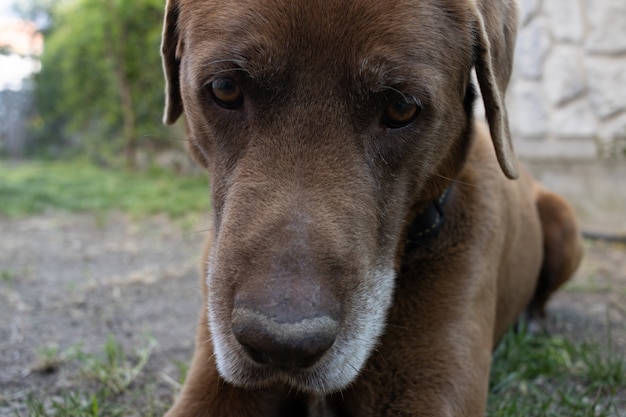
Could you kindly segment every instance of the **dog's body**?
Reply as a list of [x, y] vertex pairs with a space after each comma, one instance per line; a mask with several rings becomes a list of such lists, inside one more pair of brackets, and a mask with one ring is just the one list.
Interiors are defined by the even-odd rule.
[[[568, 204], [539, 186], [523, 171], [517, 181], [508, 180], [519, 175], [509, 136], [503, 97], [510, 72], [515, 31], [515, 8], [511, 2], [495, 0], [294, 1], [288, 0], [213, 1], [169, 0], [162, 48], [169, 88], [166, 122], [173, 122], [185, 111], [192, 154], [208, 169], [211, 177], [215, 227], [205, 253], [208, 264], [202, 284], [205, 303], [197, 337], [196, 354], [182, 393], [167, 417], [226, 416], [484, 416], [492, 348], [526, 308], [531, 316], [541, 314], [549, 295], [571, 276], [582, 256], [577, 226]], [[483, 95], [490, 132], [472, 120], [473, 89], [469, 76], [474, 66]]]

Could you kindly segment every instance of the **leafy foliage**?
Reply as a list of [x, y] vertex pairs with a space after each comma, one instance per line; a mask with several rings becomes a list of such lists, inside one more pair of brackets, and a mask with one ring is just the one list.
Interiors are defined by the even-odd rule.
[[134, 164], [134, 154], [141, 141], [149, 137], [151, 141], [166, 138], [167, 132], [160, 124], [162, 107], [164, 102], [162, 73], [159, 52], [163, 7], [163, 0], [69, 0], [57, 4], [51, 11], [51, 26], [46, 36], [46, 43], [42, 61], [42, 69], [36, 78], [36, 98], [40, 116], [38, 134], [42, 145], [60, 145], [75, 144], [90, 154], [105, 158], [125, 150], [130, 164]]

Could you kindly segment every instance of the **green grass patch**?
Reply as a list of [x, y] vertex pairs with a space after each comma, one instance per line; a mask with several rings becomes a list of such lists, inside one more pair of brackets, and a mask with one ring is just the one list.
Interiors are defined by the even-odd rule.
[[[622, 415], [626, 409], [626, 362], [623, 357], [595, 345], [571, 342], [559, 336], [533, 336], [523, 332], [508, 332], [496, 351], [491, 374], [487, 417], [612, 417]], [[16, 412], [15, 417], [49, 417], [74, 416], [78, 417], [161, 416], [172, 401], [154, 397], [153, 386], [155, 375], [142, 375], [154, 345], [152, 340], [129, 356], [115, 339], [109, 338], [100, 354], [86, 354], [78, 344], [62, 352], [55, 346], [39, 349], [39, 362], [46, 365], [37, 372], [49, 372], [48, 369], [58, 369], [71, 363], [78, 364], [80, 377], [75, 386], [60, 393], [45, 395], [32, 393], [24, 400], [27, 413]], [[186, 365], [179, 364], [182, 376], [186, 370]]]
[[531, 335], [524, 331], [516, 332], [511, 331], [504, 338], [495, 353], [491, 372], [488, 416], [493, 417], [534, 416], [549, 417], [553, 416], [588, 417], [615, 416], [626, 409], [626, 359], [609, 349], [604, 349], [599, 346], [585, 343], [573, 343], [561, 336]]
[[137, 359], [135, 363], [128, 360], [122, 346], [110, 335], [104, 347], [104, 353], [103, 357], [94, 355], [84, 354], [80, 351], [76, 356], [81, 363], [81, 372], [88, 378], [98, 381], [108, 393], [118, 394], [126, 390], [130, 385], [139, 375], [146, 364], [152, 351], [156, 346], [156, 342], [152, 339], [147, 346], [136, 351], [135, 355]]
[[18, 275], [17, 271], [12, 270], [2, 269], [0, 271], [0, 282], [2, 282], [13, 283], [16, 279]]
[[76, 211], [96, 211], [119, 210], [135, 216], [141, 216], [164, 213], [174, 217], [180, 217], [193, 212], [207, 211], [209, 207], [209, 193], [206, 175], [190, 176], [182, 176], [160, 169], [155, 169], [134, 173], [123, 170], [104, 169], [85, 162], [75, 161], [73, 162], [31, 162], [0, 165], [0, 214], [12, 217], [16, 217], [39, 213], [47, 210]]
[[[100, 354], [85, 353], [80, 345], [73, 346], [64, 351], [59, 351], [58, 346], [48, 346], [38, 349], [38, 363], [33, 367], [33, 372], [44, 373], [56, 372], [62, 366], [69, 363], [78, 364], [82, 381], [80, 385], [89, 388], [74, 388], [48, 396], [33, 391], [25, 398], [26, 414], [15, 411], [15, 417], [118, 417], [139, 415], [149, 417], [162, 415], [165, 406], [149, 399], [151, 394], [149, 390], [132, 389], [131, 385], [136, 381], [142, 372], [156, 344], [155, 340], [150, 340], [145, 347], [137, 350], [131, 355], [126, 354], [121, 344], [110, 335]], [[141, 407], [133, 406], [139, 402]]]

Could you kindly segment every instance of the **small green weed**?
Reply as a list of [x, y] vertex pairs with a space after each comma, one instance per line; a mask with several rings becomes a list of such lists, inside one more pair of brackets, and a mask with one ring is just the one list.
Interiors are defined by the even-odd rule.
[[12, 270], [0, 270], [0, 282], [2, 282], [13, 283], [15, 280], [17, 276], [16, 272]]
[[186, 380], [189, 369], [189, 363], [187, 362], [178, 361], [174, 361], [174, 365], [175, 365], [178, 371], [179, 375], [178, 381], [177, 382], [182, 386]]
[[35, 364], [32, 368], [33, 371], [40, 373], [51, 373], [56, 371], [59, 367], [65, 360], [64, 355], [60, 354], [58, 345], [47, 346], [41, 347], [37, 349], [37, 360]]
[[152, 351], [156, 345], [155, 341], [151, 339], [147, 346], [138, 350], [136, 354], [137, 359], [135, 363], [127, 359], [125, 352], [121, 344], [110, 335], [104, 347], [104, 355], [99, 355], [85, 354], [78, 351], [76, 357], [81, 364], [81, 372], [85, 377], [96, 380], [106, 388], [111, 394], [118, 394], [125, 390], [139, 375], [146, 364]]
[[[125, 415], [125, 408], [122, 406], [108, 404], [106, 396], [102, 392], [94, 393], [87, 393], [71, 391], [64, 393], [60, 398], [54, 398], [46, 402], [38, 397], [33, 393], [29, 394], [26, 404], [30, 417], [121, 417]], [[17, 417], [22, 417], [18, 412]]]

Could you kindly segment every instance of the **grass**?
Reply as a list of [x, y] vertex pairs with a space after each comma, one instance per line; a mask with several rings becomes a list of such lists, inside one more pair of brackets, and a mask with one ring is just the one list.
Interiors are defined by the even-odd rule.
[[81, 373], [86, 377], [90, 379], [95, 380], [108, 392], [114, 394], [118, 394], [126, 390], [137, 378], [142, 370], [145, 366], [152, 351], [156, 345], [155, 341], [151, 340], [148, 345], [136, 351], [135, 355], [137, 359], [135, 363], [130, 362], [126, 357], [123, 347], [110, 335], [104, 347], [104, 357], [86, 354], [79, 350], [75, 355], [81, 363]]
[[16, 280], [18, 276], [18, 272], [13, 270], [7, 269], [1, 269], [0, 272], [0, 282], [3, 282], [12, 283]]
[[488, 406], [488, 417], [541, 416], [595, 417], [624, 415], [626, 408], [626, 359], [608, 348], [603, 350], [600, 346], [584, 343], [574, 343], [562, 337], [541, 335], [533, 336], [523, 330], [519, 332], [509, 332], [504, 338], [494, 355], [490, 383], [490, 392]]
[[143, 216], [161, 213], [165, 213], [173, 217], [182, 217], [191, 212], [199, 212], [208, 210], [209, 201], [208, 182], [205, 175], [191, 176], [182, 176], [160, 169], [154, 169], [143, 172], [133, 173], [122, 170], [104, 169], [88, 163], [79, 161], [67, 162], [46, 162], [39, 161], [14, 164], [4, 163], [0, 165], [0, 215], [16, 217], [39, 213], [48, 210], [104, 212], [108, 210], [119, 210], [135, 216]]
[[48, 346], [42, 346], [37, 349], [37, 360], [35, 364], [32, 368], [33, 371], [40, 373], [52, 373], [57, 371], [61, 365], [65, 360], [60, 353], [58, 345], [52, 345]]
[[[151, 398], [151, 392], [132, 386], [144, 369], [156, 344], [154, 340], [150, 340], [146, 346], [135, 351], [133, 355], [127, 355], [119, 342], [110, 335], [100, 354], [85, 353], [80, 345], [75, 345], [62, 352], [55, 346], [38, 348], [38, 360], [32, 371], [40, 373], [57, 372], [61, 366], [76, 362], [79, 367], [80, 380], [76, 383], [77, 387], [47, 396], [31, 391], [25, 399], [27, 414], [15, 410], [15, 417], [117, 417], [133, 415], [156, 416], [163, 412], [164, 406], [153, 400], [144, 405], [142, 410], [137, 410], [134, 404], [144, 402], [145, 398]], [[130, 398], [123, 398], [128, 393]]]
[[[600, 347], [583, 343], [576, 344], [558, 336], [530, 335], [524, 331], [516, 332], [511, 331], [504, 338], [494, 355], [490, 384], [487, 417], [612, 417], [625, 414], [626, 406], [626, 360], [610, 350], [603, 351]], [[28, 414], [15, 412], [15, 417], [89, 417], [160, 416], [169, 405], [154, 396], [152, 385], [156, 377], [150, 374], [142, 375], [155, 343], [151, 341], [131, 355], [127, 355], [121, 345], [110, 336], [100, 354], [86, 354], [79, 345], [61, 352], [55, 346], [39, 349], [40, 363], [53, 363], [57, 370], [71, 362], [78, 362], [80, 370], [80, 380], [75, 383], [76, 387], [48, 397], [32, 392], [25, 399]], [[186, 364], [175, 363], [183, 375], [180, 382], [184, 382]], [[135, 383], [140, 378], [142, 383]]]

